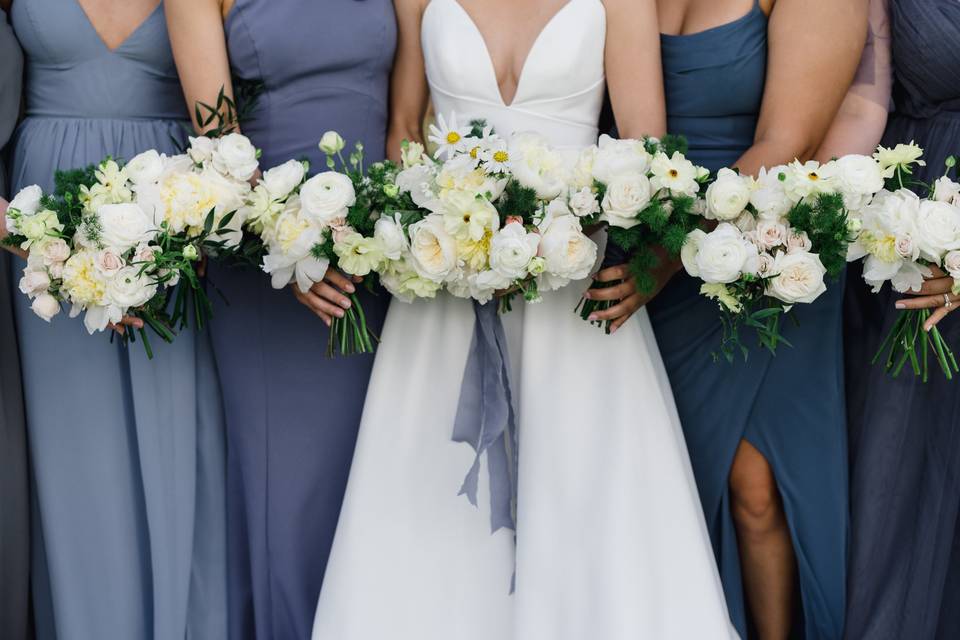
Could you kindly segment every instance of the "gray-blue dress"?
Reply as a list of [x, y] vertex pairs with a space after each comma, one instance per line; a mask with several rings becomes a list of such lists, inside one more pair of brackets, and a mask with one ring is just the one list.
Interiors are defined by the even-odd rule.
[[[16, 295], [15, 302], [35, 494], [33, 514], [33, 586], [38, 637], [86, 640], [225, 638], [225, 549], [223, 479], [223, 427], [218, 383], [206, 339], [186, 332], [171, 346], [155, 340], [155, 360], [148, 360], [139, 344], [127, 348], [109, 341], [109, 334], [87, 335], [80, 321], [59, 315], [50, 325], [35, 317], [25, 296]], [[110, 155], [125, 159], [152, 147], [171, 154], [185, 135], [185, 106], [175, 72], [162, 9], [156, 10], [116, 51], [108, 50], [75, 0], [15, 0], [12, 11], [13, 25], [27, 58], [26, 117], [15, 133], [12, 150], [12, 186], [15, 190], [34, 183], [52, 190], [55, 169], [82, 167]]]
[[[296, 300], [290, 290], [272, 290], [269, 277], [257, 270], [210, 267], [210, 280], [223, 291], [226, 302], [218, 298], [212, 326], [214, 349], [224, 391], [228, 439], [228, 485], [231, 639], [296, 640], [308, 638], [346, 484], [373, 359], [370, 355], [328, 359], [324, 355], [328, 332], [321, 320]], [[263, 91], [241, 128], [263, 152], [261, 164], [265, 169], [293, 158], [309, 158], [313, 171], [325, 170], [317, 144], [326, 129], [338, 130], [349, 143], [363, 142], [369, 162], [383, 159], [387, 124], [389, 78], [396, 40], [394, 11], [390, 0], [237, 0], [226, 22], [225, 29], [234, 80], [263, 83]], [[375, 330], [379, 332], [389, 297], [382, 293], [363, 296], [364, 309]]]
[[[841, 315], [842, 286], [835, 285], [812, 305], [797, 305], [792, 312], [800, 326], [785, 321], [783, 332], [794, 348], [781, 346], [774, 358], [749, 336], [744, 342], [752, 346], [748, 362], [714, 362], [710, 356], [720, 345], [721, 327], [717, 305], [698, 294], [699, 282], [680, 273], [648, 307], [660, 350], [671, 381], [732, 618], [742, 636], [747, 635], [747, 618], [728, 480], [737, 445], [745, 438], [765, 456], [773, 468], [784, 503], [797, 560], [803, 609], [802, 638], [831, 640], [841, 637], [843, 626], [847, 529], [847, 465], [842, 368]], [[691, 159], [713, 170], [733, 164], [752, 144], [764, 88], [767, 52], [767, 19], [756, 2], [752, 10], [739, 20], [697, 34], [661, 37], [669, 132], [688, 136]]]
[[[852, 640], [951, 639], [960, 638], [960, 387], [934, 370], [925, 385], [908, 371], [894, 379], [870, 361], [898, 314], [893, 304], [900, 296], [888, 288], [874, 295], [862, 281], [859, 269], [851, 269], [845, 305], [846, 366], [851, 458], [851, 553], [846, 637]], [[955, 0], [889, 0], [889, 18], [893, 60], [894, 104], [882, 145], [914, 141], [925, 149], [926, 167], [917, 171], [918, 180], [930, 181], [943, 174], [945, 158], [960, 153], [960, 13], [960, 3]], [[955, 353], [960, 352], [960, 316], [955, 311], [938, 326]]]
[[[11, 291], [9, 275], [9, 256], [0, 251], [0, 577], [0, 637], [11, 640], [26, 640], [28, 631], [29, 593], [29, 505], [26, 436], [18, 355], [11, 304]], [[6, 13], [0, 9], [0, 154], [6, 144], [15, 125], [19, 113], [22, 71], [22, 57], [19, 45], [7, 21]], [[0, 155], [0, 198], [11, 198], [6, 187], [5, 165]]]

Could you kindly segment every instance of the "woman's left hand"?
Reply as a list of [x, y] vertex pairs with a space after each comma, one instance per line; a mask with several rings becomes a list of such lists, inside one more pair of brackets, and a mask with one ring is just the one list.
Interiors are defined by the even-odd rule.
[[952, 293], [954, 279], [935, 266], [930, 268], [933, 273], [931, 277], [926, 279], [918, 292], [907, 292], [910, 297], [902, 298], [896, 302], [896, 308], [902, 310], [915, 309], [936, 308], [924, 325], [924, 330], [930, 332], [940, 321], [957, 308], [960, 296]]
[[592, 313], [589, 317], [588, 321], [610, 321], [610, 334], [615, 333], [632, 315], [656, 296], [679, 269], [679, 262], [661, 261], [661, 265], [655, 269], [656, 283], [654, 291], [646, 295], [640, 293], [637, 289], [635, 279], [630, 272], [629, 266], [624, 264], [606, 268], [597, 273], [594, 279], [599, 282], [613, 282], [623, 280], [620, 284], [604, 288], [590, 289], [583, 296], [590, 300], [620, 301], [608, 309]]

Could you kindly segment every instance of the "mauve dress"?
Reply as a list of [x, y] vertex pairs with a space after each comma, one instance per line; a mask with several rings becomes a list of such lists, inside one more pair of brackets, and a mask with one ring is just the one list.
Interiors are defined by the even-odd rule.
[[[834, 285], [812, 305], [797, 305], [791, 312], [800, 325], [785, 320], [782, 332], [794, 347], [780, 346], [775, 357], [758, 346], [749, 331], [742, 333], [750, 352], [748, 361], [714, 362], [711, 355], [720, 346], [721, 328], [718, 305], [699, 294], [699, 282], [681, 272], [647, 307], [671, 383], [732, 618], [742, 638], [749, 636], [736, 530], [732, 519], [729, 474], [738, 444], [745, 439], [758, 449], [772, 465], [783, 500], [797, 560], [803, 611], [796, 634], [807, 639], [839, 639], [843, 629], [847, 535], [847, 456], [844, 411], [841, 329], [842, 286]], [[714, 171], [733, 164], [752, 145], [764, 89], [767, 55], [767, 19], [757, 2], [749, 13], [736, 21], [695, 34], [661, 37], [669, 132], [687, 136], [691, 160]]]
[[[18, 354], [13, 320], [9, 272], [10, 264], [7, 252], [0, 252], [0, 577], [0, 638], [7, 640], [25, 640], [28, 634], [29, 600], [29, 500], [26, 437]], [[0, 154], [7, 142], [16, 124], [20, 106], [22, 67], [21, 51], [4, 11], [0, 10]], [[6, 187], [6, 168], [0, 155], [0, 198], [12, 198]]]
[[[220, 639], [226, 636], [226, 575], [223, 422], [217, 380], [206, 337], [185, 331], [171, 346], [154, 339], [155, 359], [148, 361], [139, 342], [126, 348], [107, 334], [88, 335], [79, 318], [70, 320], [64, 312], [49, 324], [32, 314], [27, 297], [17, 294], [15, 304], [34, 486], [32, 575], [37, 637], [85, 640], [180, 640], [184, 638]], [[159, 6], [117, 50], [108, 50], [75, 0], [14, 0], [12, 22], [26, 56], [26, 116], [12, 140], [12, 189], [34, 184], [51, 191], [55, 170], [81, 167], [110, 155], [126, 159], [152, 147], [170, 154], [186, 135], [186, 113], [172, 57], [162, 10]]]
[[[211, 266], [210, 279], [222, 291], [211, 326], [215, 353], [225, 399], [228, 441], [228, 502], [230, 637], [294, 640], [308, 638], [345, 489], [373, 359], [372, 355], [326, 358], [327, 327], [288, 290], [273, 290], [268, 276], [256, 269]], [[291, 159], [309, 158], [313, 173], [326, 168], [317, 144], [325, 130], [338, 130], [349, 143], [363, 142], [368, 162], [383, 159], [388, 116], [388, 86], [396, 39], [395, 17], [391, 0], [237, 0], [226, 21], [225, 30], [234, 81], [263, 82], [263, 90], [241, 128], [263, 152], [260, 165], [265, 169]], [[382, 293], [361, 296], [366, 314], [375, 332], [381, 328], [389, 297]]]
[[[870, 361], [898, 314], [893, 304], [900, 296], [887, 287], [879, 294], [872, 294], [861, 278], [860, 269], [851, 269], [845, 309], [846, 366], [851, 455], [851, 487], [852, 539], [846, 636], [851, 640], [952, 639], [960, 637], [960, 403], [959, 381], [948, 382], [936, 368], [925, 385], [908, 371], [894, 379]], [[913, 140], [925, 149], [926, 167], [915, 170], [918, 179], [928, 181], [943, 174], [945, 158], [960, 152], [960, 2], [955, 0], [890, 0], [889, 12], [893, 65], [893, 109], [882, 144], [888, 146]], [[960, 352], [960, 315], [954, 312], [938, 325], [955, 352]]]

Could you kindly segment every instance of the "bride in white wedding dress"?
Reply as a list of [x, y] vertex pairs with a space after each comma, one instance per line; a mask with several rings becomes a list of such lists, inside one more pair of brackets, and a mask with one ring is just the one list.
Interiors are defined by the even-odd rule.
[[[315, 619], [313, 640], [705, 640], [734, 638], [673, 399], [647, 315], [643, 308], [612, 336], [584, 322], [573, 310], [589, 281], [546, 294], [541, 304], [519, 305], [503, 319], [510, 348], [519, 439], [517, 529], [491, 533], [487, 476], [482, 472], [478, 509], [457, 493], [476, 453], [451, 437], [475, 319], [471, 302], [444, 295], [433, 301], [392, 304], [373, 371], [348, 488]], [[558, 8], [556, 0], [521, 3], [503, 0], [397, 0], [400, 43], [394, 76], [392, 141], [417, 136], [429, 90], [435, 113], [486, 119], [501, 136], [524, 130], [538, 131], [559, 147], [582, 147], [596, 142], [605, 84], [624, 135], [660, 134], [665, 125], [654, 0], [570, 0]], [[515, 85], [514, 98], [505, 101], [500, 87]], [[503, 31], [486, 40], [480, 28]], [[486, 44], [499, 43], [497, 55]]]

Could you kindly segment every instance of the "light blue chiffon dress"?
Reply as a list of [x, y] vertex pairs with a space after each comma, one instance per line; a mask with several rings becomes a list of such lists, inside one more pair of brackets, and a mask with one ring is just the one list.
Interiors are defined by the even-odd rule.
[[[49, 325], [33, 315], [26, 297], [17, 294], [15, 300], [34, 487], [32, 576], [38, 637], [84, 640], [144, 640], [220, 639], [225, 637], [226, 584], [223, 429], [221, 399], [207, 338], [186, 331], [171, 346], [154, 339], [155, 359], [148, 361], [139, 343], [126, 348], [106, 333], [89, 336], [78, 319], [69, 320], [64, 312]], [[158, 7], [120, 47], [110, 51], [75, 0], [15, 0], [12, 11], [13, 26], [26, 55], [26, 117], [15, 133], [12, 149], [12, 189], [34, 184], [52, 190], [55, 170], [85, 166], [109, 155], [125, 159], [152, 147], [170, 154], [185, 137], [186, 113], [173, 62], [162, 7]]]

